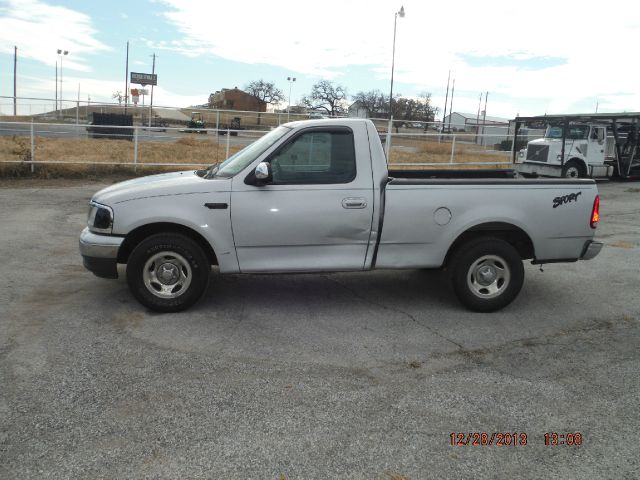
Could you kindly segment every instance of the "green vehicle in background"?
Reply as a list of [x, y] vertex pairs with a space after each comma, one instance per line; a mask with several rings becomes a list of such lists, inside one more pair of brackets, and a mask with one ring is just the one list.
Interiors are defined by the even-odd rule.
[[205, 134], [207, 133], [206, 126], [205, 122], [203, 121], [202, 116], [200, 112], [191, 112], [191, 118], [187, 125], [187, 129], [184, 131], [191, 133], [200, 133]]

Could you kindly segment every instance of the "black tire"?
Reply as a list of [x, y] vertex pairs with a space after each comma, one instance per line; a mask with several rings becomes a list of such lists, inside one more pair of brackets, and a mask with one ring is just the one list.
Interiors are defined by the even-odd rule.
[[499, 310], [511, 303], [521, 290], [524, 279], [524, 268], [520, 255], [514, 247], [502, 239], [491, 237], [481, 237], [469, 241], [457, 248], [449, 262], [453, 289], [460, 302], [470, 310], [478, 312], [491, 312]]
[[135, 247], [129, 258], [126, 269], [128, 285], [133, 296], [143, 305], [152, 310], [160, 312], [178, 312], [188, 308], [197, 302], [207, 288], [210, 274], [210, 264], [206, 255], [197, 243], [184, 235], [173, 233], [162, 233], [150, 236]]
[[570, 160], [563, 166], [562, 171], [562, 178], [586, 178], [586, 172], [584, 166], [579, 162], [575, 160]]

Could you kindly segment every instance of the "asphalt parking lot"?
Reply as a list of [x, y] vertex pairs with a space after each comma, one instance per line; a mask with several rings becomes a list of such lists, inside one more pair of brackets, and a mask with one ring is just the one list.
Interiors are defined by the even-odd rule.
[[[366, 478], [375, 479], [482, 478], [639, 478], [638, 435], [640, 424], [640, 183], [601, 183], [602, 216], [597, 236], [607, 244], [599, 256], [589, 262], [526, 267], [525, 285], [517, 301], [494, 315], [469, 313], [456, 302], [439, 273], [414, 270], [322, 275], [213, 276], [206, 298], [185, 314], [148, 313], [131, 297], [124, 280], [102, 280], [83, 270], [77, 246], [78, 235], [85, 223], [89, 196], [105, 184], [67, 181], [3, 182], [0, 191], [0, 478], [201, 478], [276, 479]], [[451, 446], [451, 432], [526, 433], [526, 446]], [[544, 432], [581, 433], [582, 445], [544, 446]]]

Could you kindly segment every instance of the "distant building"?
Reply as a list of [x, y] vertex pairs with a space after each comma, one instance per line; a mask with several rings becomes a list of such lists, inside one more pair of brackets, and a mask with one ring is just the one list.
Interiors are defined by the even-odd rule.
[[208, 104], [209, 108], [224, 110], [253, 111], [260, 112], [266, 112], [267, 103], [254, 96], [235, 87], [232, 89], [223, 89], [214, 93], [210, 94]]
[[378, 118], [376, 119], [388, 118], [389, 114], [387, 109], [386, 111], [382, 106], [377, 108], [372, 111], [364, 104], [358, 100], [351, 104], [348, 108], [347, 112], [347, 116], [353, 118]]
[[[289, 108], [289, 112], [292, 114], [306, 114], [308, 110], [307, 109], [306, 107], [299, 105], [291, 105]], [[287, 109], [282, 110], [286, 113]]]
[[360, 101], [356, 101], [348, 107], [348, 117], [353, 118], [369, 118], [369, 110]]
[[[474, 136], [469, 135], [465, 138], [460, 138], [463, 142], [465, 140], [488, 146], [492, 146], [510, 138], [509, 132], [510, 120], [505, 118], [487, 116], [483, 118], [483, 114], [481, 111], [479, 117], [475, 114], [454, 112], [444, 117], [443, 126], [445, 132], [449, 131], [449, 127], [452, 132], [463, 132], [469, 134], [474, 134]], [[476, 142], [475, 134], [478, 137]]]

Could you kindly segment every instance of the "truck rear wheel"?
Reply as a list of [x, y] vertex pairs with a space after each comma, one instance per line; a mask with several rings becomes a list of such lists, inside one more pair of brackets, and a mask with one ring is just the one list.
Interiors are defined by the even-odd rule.
[[470, 241], [457, 248], [450, 263], [451, 267], [451, 279], [454, 292], [462, 304], [471, 310], [479, 312], [493, 312], [505, 307], [513, 301], [521, 289], [524, 279], [524, 269], [519, 253], [512, 245], [501, 239], [493, 237], [481, 237]]
[[185, 310], [195, 303], [205, 291], [209, 281], [210, 265], [206, 255], [198, 244], [186, 236], [172, 233], [153, 235], [143, 241], [132, 251], [127, 264], [127, 281], [131, 292], [138, 301], [149, 309], [161, 312], [175, 312]]

